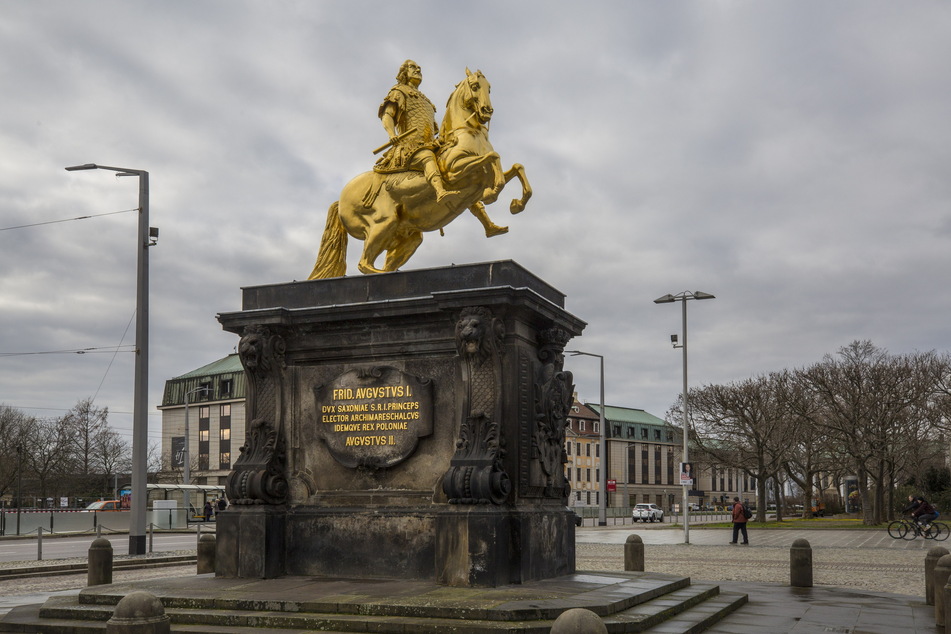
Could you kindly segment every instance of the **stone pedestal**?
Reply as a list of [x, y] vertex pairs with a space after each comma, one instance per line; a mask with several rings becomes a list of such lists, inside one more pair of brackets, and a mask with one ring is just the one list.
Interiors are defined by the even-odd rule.
[[216, 575], [226, 577], [265, 577], [309, 575], [422, 579], [457, 586], [496, 586], [570, 574], [575, 570], [574, 525], [565, 504], [570, 490], [564, 476], [564, 428], [573, 393], [571, 374], [563, 371], [563, 349], [571, 337], [579, 335], [585, 324], [565, 311], [563, 295], [512, 261], [244, 288], [242, 311], [218, 315], [224, 328], [241, 336], [239, 350], [248, 383], [246, 442], [228, 480], [229, 511], [219, 518]]

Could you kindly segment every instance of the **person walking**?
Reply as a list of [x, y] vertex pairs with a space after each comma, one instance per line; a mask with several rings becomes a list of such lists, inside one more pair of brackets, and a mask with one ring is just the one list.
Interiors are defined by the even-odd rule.
[[206, 501], [203, 511], [204, 517], [204, 521], [206, 522], [210, 521], [211, 517], [213, 514], [213, 509], [210, 501]]
[[733, 529], [731, 545], [737, 544], [737, 540], [740, 532], [742, 532], [744, 546], [749, 544], [747, 528], [747, 518], [744, 505], [740, 501], [738, 497], [734, 497], [734, 503], [732, 509]]

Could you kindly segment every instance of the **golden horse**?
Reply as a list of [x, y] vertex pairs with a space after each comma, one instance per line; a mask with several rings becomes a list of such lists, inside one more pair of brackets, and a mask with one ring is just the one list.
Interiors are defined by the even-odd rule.
[[[495, 226], [485, 213], [485, 205], [495, 201], [505, 184], [517, 176], [522, 186], [521, 198], [511, 200], [510, 211], [515, 214], [523, 210], [532, 193], [522, 165], [514, 164], [508, 171], [503, 171], [500, 157], [493, 149], [488, 136], [488, 124], [493, 113], [490, 98], [490, 85], [480, 70], [473, 73], [466, 69], [466, 78], [457, 85], [448, 100], [446, 112], [440, 127], [440, 147], [435, 155], [448, 189], [458, 191], [437, 202], [435, 192], [421, 172], [411, 171], [394, 174], [382, 174], [371, 171], [359, 175], [346, 184], [338, 201], [330, 206], [315, 266], [308, 280], [345, 276], [348, 235], [365, 242], [358, 269], [365, 274], [395, 271], [407, 262], [423, 241], [423, 233], [441, 229], [468, 209], [486, 228], [487, 237], [505, 232], [508, 228]], [[386, 255], [383, 267], [377, 268], [376, 260], [385, 251]]]

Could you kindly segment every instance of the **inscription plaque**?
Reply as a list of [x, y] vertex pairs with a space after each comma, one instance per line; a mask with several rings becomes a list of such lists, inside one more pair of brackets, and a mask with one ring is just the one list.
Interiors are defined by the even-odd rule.
[[340, 375], [330, 383], [314, 388], [316, 400], [317, 433], [325, 442], [331, 454], [338, 462], [347, 467], [385, 468], [400, 463], [415, 451], [419, 439], [433, 433], [433, 380], [412, 376], [390, 366], [377, 367], [352, 369]]

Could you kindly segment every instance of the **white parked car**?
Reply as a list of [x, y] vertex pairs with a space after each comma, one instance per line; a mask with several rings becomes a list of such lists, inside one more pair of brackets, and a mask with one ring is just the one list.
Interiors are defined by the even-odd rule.
[[662, 509], [660, 509], [656, 504], [641, 503], [636, 505], [632, 511], [632, 518], [635, 522], [639, 520], [646, 522], [663, 521], [664, 514]]

